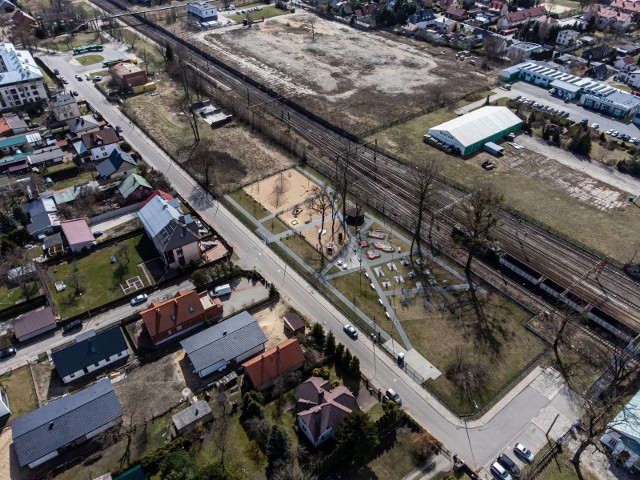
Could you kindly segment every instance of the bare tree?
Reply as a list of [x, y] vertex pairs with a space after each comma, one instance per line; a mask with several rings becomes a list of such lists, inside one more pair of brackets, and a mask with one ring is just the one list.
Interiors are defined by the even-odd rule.
[[309, 32], [311, 33], [312, 41], [316, 40], [315, 39], [315, 35], [316, 31], [315, 30], [316, 24], [316, 20], [314, 15], [311, 15], [305, 23], [308, 28]]
[[322, 256], [321, 262], [323, 267], [324, 259], [322, 241], [322, 233], [324, 229], [325, 218], [332, 208], [332, 196], [328, 187], [325, 185], [321, 187], [315, 187], [313, 190], [313, 197], [310, 203], [310, 209], [321, 216], [321, 223], [318, 232], [318, 248]]
[[203, 186], [207, 192], [215, 192], [216, 188], [212, 184], [214, 179], [215, 161], [216, 152], [215, 151], [212, 144], [208, 142], [200, 142], [192, 151], [192, 158], [198, 159], [201, 166], [201, 171], [203, 175]]
[[496, 190], [496, 188], [488, 184], [484, 184], [475, 188], [475, 189], [461, 206], [463, 227], [466, 233], [466, 245], [468, 250], [468, 254], [465, 266], [465, 274], [471, 291], [475, 290], [474, 284], [471, 278], [471, 267], [474, 256], [486, 247], [492, 229], [499, 222], [499, 215], [504, 203], [504, 195]]
[[65, 279], [66, 283], [70, 285], [74, 290], [75, 297], [76, 296], [80, 295], [82, 292], [82, 286], [83, 276], [78, 267], [77, 262], [75, 256], [72, 261], [72, 270], [69, 274]]
[[346, 214], [348, 190], [350, 182], [349, 179], [349, 170], [350, 172], [348, 153], [346, 160], [337, 159], [335, 165], [335, 171], [334, 184], [335, 190], [339, 199], [339, 202], [342, 208], [342, 225], [345, 235], [347, 230], [346, 221]]
[[413, 257], [414, 246], [417, 245], [418, 251], [418, 257], [422, 260], [421, 236], [424, 213], [427, 207], [427, 201], [434, 183], [440, 170], [440, 164], [436, 159], [432, 158], [424, 161], [415, 171], [411, 181], [416, 200], [417, 213], [416, 215], [410, 250], [411, 261]]
[[126, 29], [128, 30], [123, 30], [122, 33], [123, 41], [129, 44], [131, 48], [131, 51], [134, 51], [135, 47], [136, 44], [139, 39], [139, 37], [136, 32]]
[[19, 285], [25, 298], [29, 299], [34, 292], [34, 287], [33, 283], [37, 277], [35, 266], [26, 249], [20, 248], [15, 248], [4, 254], [0, 267], [0, 276], [6, 278], [10, 271], [14, 272], [10, 282]]
[[274, 200], [276, 209], [279, 208], [280, 201], [282, 196], [287, 190], [287, 183], [283, 173], [281, 172], [278, 177], [274, 183], [271, 195]]
[[213, 429], [216, 436], [216, 446], [221, 455], [220, 459], [220, 463], [223, 470], [225, 469], [225, 455], [228, 444], [229, 424], [229, 419], [227, 413], [228, 400], [226, 394], [223, 390], [218, 390], [216, 393], [216, 405], [221, 412], [215, 420]]

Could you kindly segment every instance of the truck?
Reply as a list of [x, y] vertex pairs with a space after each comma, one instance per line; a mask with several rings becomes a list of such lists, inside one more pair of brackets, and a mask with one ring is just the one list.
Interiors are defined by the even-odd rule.
[[213, 290], [212, 289], [209, 293], [211, 297], [218, 297], [226, 295], [231, 293], [232, 290], [230, 285], [229, 284], [226, 284], [215, 287]]

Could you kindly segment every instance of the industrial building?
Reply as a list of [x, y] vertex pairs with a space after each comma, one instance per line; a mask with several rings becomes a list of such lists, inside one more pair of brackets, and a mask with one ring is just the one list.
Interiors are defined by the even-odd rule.
[[427, 136], [433, 137], [438, 141], [449, 146], [460, 155], [465, 156], [480, 150], [487, 143], [501, 140], [509, 134], [517, 132], [521, 129], [523, 121], [506, 107], [486, 106], [429, 129]]
[[596, 80], [576, 76], [552, 67], [544, 62], [535, 62], [531, 61], [519, 64], [502, 70], [499, 76], [500, 80], [510, 83], [520, 79], [544, 88], [553, 89], [555, 94], [561, 98], [571, 100], [576, 99], [586, 108], [599, 111], [617, 118], [626, 118], [635, 116], [640, 108], [640, 98]]

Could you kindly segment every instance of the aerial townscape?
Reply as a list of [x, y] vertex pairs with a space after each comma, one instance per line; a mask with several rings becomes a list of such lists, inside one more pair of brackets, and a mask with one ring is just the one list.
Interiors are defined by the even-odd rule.
[[0, 0], [0, 480], [453, 480], [625, 480], [640, 477], [640, 0], [144, 0]]

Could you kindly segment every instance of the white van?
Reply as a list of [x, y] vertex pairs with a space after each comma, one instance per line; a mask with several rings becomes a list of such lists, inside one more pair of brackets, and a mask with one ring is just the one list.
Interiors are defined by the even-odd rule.
[[231, 293], [232, 290], [230, 285], [229, 284], [225, 284], [217, 287], [209, 292], [210, 296], [215, 297], [223, 296]]

